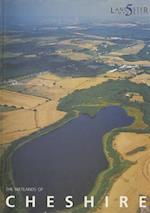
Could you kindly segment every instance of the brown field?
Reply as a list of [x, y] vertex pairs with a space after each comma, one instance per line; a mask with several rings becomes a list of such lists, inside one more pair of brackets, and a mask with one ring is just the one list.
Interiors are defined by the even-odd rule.
[[29, 109], [37, 106], [38, 105], [39, 105], [45, 102], [46, 100], [43, 98], [36, 97], [31, 95], [28, 95], [12, 91], [6, 90], [0, 90], [0, 105], [15, 106], [17, 108], [23, 107], [25, 109]]
[[137, 93], [130, 92], [126, 93], [126, 96], [130, 98], [128, 99], [132, 102], [140, 102], [140, 103], [144, 102], [144, 100], [143, 96], [138, 93]]
[[130, 79], [130, 81], [131, 81], [138, 84], [145, 84], [149, 86], [150, 86], [150, 74], [140, 74], [142, 75], [138, 75], [133, 78]]
[[[115, 139], [113, 144], [115, 149], [121, 154], [122, 158], [136, 163], [133, 165], [116, 180], [111, 189], [108, 195], [109, 195], [110, 199], [109, 207], [106, 209], [104, 205], [98, 208], [96, 212], [99, 213], [133, 213], [137, 213], [138, 207], [138, 196], [140, 195], [144, 195], [150, 197], [150, 191], [148, 186], [150, 185], [150, 134], [123, 133], [122, 131]], [[120, 209], [118, 200], [120, 196], [120, 195], [127, 196], [128, 198], [128, 208], [121, 208]], [[143, 151], [140, 151], [135, 153], [131, 155], [128, 155], [127, 153], [134, 150], [139, 147], [143, 146], [147, 148]]]
[[130, 101], [135, 102], [144, 102], [143, 96], [139, 95], [141, 94], [135, 93], [131, 95], [133, 96], [130, 98]]

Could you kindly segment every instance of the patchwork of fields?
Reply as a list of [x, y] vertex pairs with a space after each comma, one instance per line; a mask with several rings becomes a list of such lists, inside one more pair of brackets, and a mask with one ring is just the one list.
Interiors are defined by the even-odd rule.
[[[66, 114], [66, 112], [58, 110], [57, 107], [61, 98], [68, 95], [77, 90], [85, 89], [90, 87], [95, 86], [114, 78], [114, 76], [110, 73], [91, 78], [87, 77], [74, 78], [68, 77], [60, 77], [53, 74], [47, 73], [43, 73], [31, 79], [21, 81], [19, 87], [13, 86], [10, 87], [11, 90], [2, 89], [0, 93], [1, 100], [0, 101], [1, 106], [10, 107], [16, 108], [11, 111], [0, 112], [3, 119], [1, 121], [1, 130], [3, 137], [1, 143], [9, 143], [24, 136], [28, 135], [40, 129], [50, 125], [54, 123], [63, 118]], [[123, 73], [116, 73], [115, 79], [125, 79], [127, 75]]]
[[[103, 195], [107, 192], [111, 196], [110, 208], [107, 208], [107, 213], [135, 213], [138, 211], [141, 213], [145, 210], [138, 208], [137, 198], [141, 193], [150, 197], [150, 192], [147, 186], [150, 185], [150, 120], [149, 116], [150, 110], [150, 75], [149, 40], [135, 39], [130, 38], [101, 36], [89, 34], [85, 31], [81, 32], [74, 32], [67, 35], [59, 34], [49, 36], [40, 34], [36, 37], [29, 33], [24, 38], [10, 34], [5, 37], [6, 51], [2, 57], [4, 61], [4, 71], [0, 88], [0, 133], [2, 136], [0, 143], [1, 158], [16, 141], [23, 140], [24, 137], [31, 136], [35, 133], [39, 133], [45, 129], [62, 121], [71, 113], [84, 113], [93, 116], [101, 109], [109, 105], [118, 105], [125, 109], [129, 115], [134, 117], [135, 121], [129, 128], [119, 132], [111, 139], [111, 149], [116, 151], [119, 161], [119, 167], [123, 161], [131, 165], [119, 173], [112, 174], [112, 178], [105, 189], [105, 193], [101, 195], [96, 195], [98, 201], [96, 207], [92, 212], [101, 213], [106, 213], [106, 209], [102, 204]], [[128, 196], [132, 201], [128, 210], [124, 209], [119, 209], [117, 199], [122, 194]], [[104, 150], [110, 164], [111, 169], [113, 159], [108, 155], [110, 150], [106, 150], [104, 145]], [[80, 205], [77, 209], [77, 213], [84, 212]], [[2, 191], [0, 195], [0, 200], [4, 200]]]

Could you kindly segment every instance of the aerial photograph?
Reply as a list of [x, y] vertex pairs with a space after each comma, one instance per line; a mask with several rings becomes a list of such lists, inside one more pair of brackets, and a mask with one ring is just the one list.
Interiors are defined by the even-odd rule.
[[0, 41], [0, 213], [150, 213], [150, 0], [144, 0], [44, 0], [2, 0], [1, 4]]

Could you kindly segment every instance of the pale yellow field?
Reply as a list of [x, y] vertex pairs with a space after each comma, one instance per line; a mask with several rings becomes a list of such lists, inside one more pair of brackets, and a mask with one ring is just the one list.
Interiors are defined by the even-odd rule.
[[36, 88], [38, 94], [38, 87], [41, 92], [43, 86], [43, 93], [44, 93], [46, 89], [48, 91], [49, 88], [49, 97], [53, 100], [57, 101], [62, 97], [67, 95], [71, 93], [77, 89], [81, 89], [88, 88], [92, 87], [107, 81], [110, 79], [123, 79], [130, 76], [129, 75], [128, 73], [119, 72], [115, 72], [115, 74], [113, 73], [109, 73], [95, 77], [78, 77], [74, 78], [70, 77], [60, 77], [56, 75], [50, 73], [46, 73], [42, 75], [40, 75], [33, 79], [27, 82], [27, 87], [32, 88], [36, 87]]
[[[0, 113], [3, 117], [0, 123], [2, 127], [1, 131], [3, 131], [3, 143], [8, 143], [14, 140], [22, 137], [38, 130], [56, 122], [64, 117], [66, 113], [56, 110], [60, 99], [78, 89], [91, 88], [89, 87], [95, 86], [102, 83], [107, 81], [110, 79], [123, 79], [130, 76], [129, 74], [124, 72], [107, 73], [96, 77], [78, 77], [74, 78], [70, 77], [60, 77], [56, 75], [45, 72], [47, 73], [40, 74], [33, 78], [24, 80], [23, 84], [24, 88], [24, 93], [26, 92], [32, 94], [32, 90], [34, 95], [28, 95], [20, 93], [4, 90], [1, 91], [1, 96], [2, 104], [6, 104], [10, 106], [14, 105], [17, 107], [24, 107], [24, 109]], [[8, 93], [6, 100], [2, 97]], [[48, 99], [37, 97], [38, 96], [45, 97], [45, 95]], [[139, 119], [139, 126], [143, 125]]]
[[[116, 137], [113, 144], [115, 148], [120, 153], [123, 158], [128, 160], [133, 161], [133, 162], [138, 160], [147, 154], [147, 151], [149, 152], [150, 150], [150, 135], [149, 133], [145, 134], [137, 133], [127, 133], [123, 132], [116, 136]], [[144, 151], [140, 152], [136, 154], [131, 155], [127, 155], [127, 153], [133, 150], [138, 147], [142, 147], [140, 146], [145, 146], [148, 148]], [[144, 153], [145, 151], [146, 153]]]
[[[45, 73], [37, 75], [38, 76], [29, 80], [24, 81], [24, 92], [26, 91], [31, 94], [33, 90], [34, 95], [28, 95], [16, 92], [6, 91], [8, 90], [2, 90], [1, 93], [2, 100], [2, 104], [6, 104], [11, 106], [13, 105], [21, 107], [23, 105], [24, 109], [0, 113], [4, 118], [0, 121], [1, 131], [3, 131], [3, 139], [1, 143], [9, 143], [14, 140], [22, 137], [38, 130], [54, 123], [63, 118], [67, 113], [57, 110], [57, 108], [60, 98], [61, 98], [69, 94], [78, 89], [90, 88], [91, 87], [100, 84], [109, 80], [110, 79], [114, 79], [114, 75], [108, 74], [108, 76], [102, 75], [95, 77], [79, 77], [75, 78], [69, 77], [60, 77], [56, 75], [49, 73]], [[118, 73], [115, 79], [127, 77], [122, 73]], [[48, 99], [36, 97], [37, 96], [47, 95]], [[2, 96], [8, 94], [7, 98]]]
[[109, 80], [109, 78], [105, 78], [102, 74], [101, 78], [99, 75], [99, 77], [91, 78], [88, 79], [79, 85], [77, 89], [85, 89], [90, 87], [95, 86], [99, 84], [101, 84]]
[[116, 57], [108, 55], [106, 56], [100, 56], [99, 58], [105, 62], [107, 64], [111, 64], [126, 65], [137, 65], [150, 66], [150, 61], [146, 60], [142, 61], [138, 60], [140, 61], [134, 61], [130, 62], [132, 61], [127, 61], [122, 58], [118, 56], [114, 56]]
[[69, 58], [69, 59], [77, 61], [88, 60], [92, 58], [93, 57], [88, 54], [84, 53], [74, 52], [69, 49], [65, 51], [64, 50], [60, 51], [62, 50], [57, 51], [57, 54], [61, 56]]
[[[42, 91], [42, 86], [43, 84], [43, 90], [45, 90], [45, 88], [48, 88], [49, 90], [49, 97], [53, 100], [58, 101], [60, 98], [69, 94], [77, 89], [90, 88], [88, 87], [94, 86], [98, 84], [100, 84], [108, 80], [108, 78], [106, 78], [102, 75], [97, 77], [89, 78], [91, 77], [79, 77], [75, 78], [69, 77], [60, 77], [53, 74], [46, 73], [46, 74], [41, 75], [36, 78], [33, 79], [27, 83], [27, 87], [39, 86], [40, 87], [40, 91]], [[37, 90], [38, 92], [38, 87]], [[43, 93], [45, 92], [43, 91]]]
[[37, 97], [30, 95], [28, 95], [12, 91], [6, 90], [0, 90], [0, 105], [5, 105], [5, 104], [9, 106], [14, 106], [18, 108], [23, 107], [25, 109], [29, 109], [35, 107], [40, 104], [44, 103], [46, 100], [47, 99]]
[[62, 118], [66, 115], [66, 112], [64, 112], [57, 110], [57, 108], [58, 102], [56, 101], [52, 101], [45, 103], [42, 105], [36, 108], [37, 110], [37, 124], [39, 128], [43, 128], [47, 126], [56, 122]]
[[[150, 192], [149, 188], [150, 182], [150, 134], [146, 134], [126, 133], [120, 133], [115, 139], [113, 143], [114, 144], [114, 148], [121, 154], [124, 159], [134, 162], [135, 164], [133, 165], [116, 180], [113, 185], [108, 195], [109, 195], [110, 198], [109, 207], [107, 208], [103, 205], [97, 209], [96, 213], [137, 213], [138, 207], [138, 196], [140, 195], [144, 195], [150, 197]], [[119, 198], [121, 195], [129, 197], [128, 198], [128, 208], [120, 208], [119, 205]], [[127, 153], [137, 148], [142, 146], [146, 147], [146, 150], [131, 155], [127, 155]]]
[[17, 109], [13, 111], [5, 112], [1, 112], [0, 114], [2, 117], [0, 124], [1, 128], [0, 131], [3, 132], [3, 137], [0, 143], [9, 143], [24, 136], [28, 135], [38, 130], [56, 122], [65, 116], [66, 113], [57, 110], [58, 103], [59, 99], [63, 97], [77, 89], [87, 88], [101, 83], [109, 79], [101, 77], [89, 78], [72, 78], [70, 77], [62, 78], [52, 74], [46, 73], [47, 74], [40, 75], [23, 83], [30, 92], [35, 87], [34, 95], [36, 94], [45, 95], [45, 91], [51, 100], [47, 100], [44, 98], [40, 98], [32, 95], [28, 95], [16, 92], [5, 90], [0, 91], [1, 96], [0, 100], [1, 100], [0, 104], [4, 105], [6, 104], [9, 106], [24, 107], [24, 109]]
[[30, 130], [16, 131], [4, 133], [1, 133], [2, 139], [1, 137], [1, 142], [0, 144], [8, 144], [13, 142], [11, 141], [14, 141], [23, 137], [26, 136], [30, 135], [30, 134], [35, 132], [39, 130], [39, 128], [37, 128]]
[[18, 110], [7, 112], [1, 113], [2, 117], [2, 119], [0, 123], [1, 129], [2, 139], [0, 142], [0, 144], [7, 143], [9, 143], [24, 136], [28, 135], [34, 132], [51, 124], [56, 122], [65, 116], [65, 112], [58, 111], [57, 108], [58, 103], [56, 102], [47, 102], [37, 107], [36, 110]]
[[6, 112], [1, 113], [2, 119], [0, 122], [1, 130], [2, 139], [0, 142], [0, 144], [9, 143], [14, 140], [19, 139], [19, 138], [29, 134], [38, 130], [37, 126], [36, 128], [35, 117], [35, 112], [31, 110], [30, 110], [20, 109], [22, 110], [18, 110]]
[[116, 71], [114, 72], [108, 72], [104, 75], [107, 77], [111, 79], [115, 79], [115, 80], [120, 78], [121, 79], [125, 79], [132, 76], [133, 75], [125, 71], [123, 72]]
[[47, 102], [37, 107], [36, 110], [15, 110], [15, 111], [0, 113], [4, 117], [3, 118], [0, 124], [1, 124], [2, 128], [1, 129], [2, 137], [1, 144], [5, 143], [9, 143], [14, 140], [18, 139], [22, 137], [30, 134], [53, 123], [54, 123], [64, 117], [66, 113], [64, 112], [58, 111], [57, 108], [58, 103], [53, 101], [49, 102]]
[[146, 85], [150, 86], [150, 74], [140, 74], [142, 75], [138, 75], [135, 77], [130, 79], [130, 81], [134, 82], [138, 84], [148, 84]]
[[138, 43], [129, 47], [121, 49], [118, 51], [111, 52], [109, 55], [116, 56], [128, 55], [133, 54], [137, 54], [140, 50], [144, 48], [145, 45], [143, 41], [139, 41]]
[[34, 120], [34, 111], [30, 110], [26, 110], [22, 109], [21, 110], [17, 110], [6, 112], [2, 112], [3, 121], [2, 123], [3, 133], [11, 132], [16, 131], [30, 130], [36, 128]]

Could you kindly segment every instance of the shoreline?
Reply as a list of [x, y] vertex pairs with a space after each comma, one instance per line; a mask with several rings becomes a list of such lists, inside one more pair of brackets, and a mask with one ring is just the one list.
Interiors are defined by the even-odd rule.
[[[95, 198], [96, 202], [95, 208], [93, 210], [97, 208], [97, 205], [101, 205], [100, 204], [103, 200], [104, 195], [109, 191], [116, 178], [117, 178], [126, 170], [131, 166], [132, 166], [132, 163], [127, 161], [122, 160], [121, 157], [118, 152], [112, 148], [111, 143], [116, 135], [122, 131], [133, 132], [134, 130], [139, 132], [140, 131], [136, 129], [132, 129], [131, 127], [135, 122], [136, 124], [136, 120], [130, 125], [131, 126], [114, 129], [110, 132], [104, 135], [102, 142], [103, 142], [103, 150], [105, 154], [109, 164], [108, 168], [99, 174], [96, 179], [93, 188], [89, 194], [88, 196], [92, 195], [90, 194], [95, 194]], [[1, 182], [4, 177], [7, 176], [7, 178], [5, 181], [5, 186], [6, 186], [8, 182], [11, 182], [13, 187], [15, 186], [14, 180], [13, 179], [13, 175], [11, 163], [11, 157], [16, 150], [17, 149], [21, 146], [35, 138], [47, 133], [51, 131], [55, 131], [56, 128], [58, 128], [66, 123], [79, 116], [79, 112], [71, 111], [73, 112], [68, 113], [64, 118], [52, 125], [26, 137], [18, 140], [11, 145], [6, 152], [1, 158], [1, 161], [7, 157], [7, 171], [5, 171], [3, 177], [1, 177], [0, 182]], [[74, 207], [72, 210], [73, 213], [82, 212], [87, 212], [88, 208], [83, 210], [82, 205], [82, 204], [79, 205]], [[109, 185], [103, 184], [104, 180], [108, 183], [106, 180], [107, 177], [110, 181]], [[16, 193], [18, 194], [20, 198], [18, 198], [22, 201], [22, 197], [21, 193]], [[5, 187], [3, 187], [3, 194], [7, 195], [5, 191]], [[19, 208], [22, 208], [22, 202], [19, 202], [20, 203]], [[145, 132], [145, 130], [141, 130], [141, 132]], [[125, 107], [119, 106], [123, 109]], [[136, 117], [132, 115], [134, 119]], [[108, 178], [110, 174], [111, 178]], [[99, 109], [100, 111], [103, 107]], [[116, 166], [118, 170], [116, 170]], [[102, 188], [99, 186], [103, 186]], [[62, 212], [64, 211], [63, 209]]]

